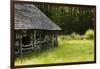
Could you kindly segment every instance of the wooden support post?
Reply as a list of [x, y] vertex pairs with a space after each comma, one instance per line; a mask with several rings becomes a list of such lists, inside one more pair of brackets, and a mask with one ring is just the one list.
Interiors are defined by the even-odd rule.
[[58, 45], [57, 33], [56, 31], [54, 34], [54, 47], [57, 47]]
[[[18, 34], [18, 52], [20, 55], [20, 34]], [[17, 34], [16, 33], [16, 35], [17, 35]]]
[[20, 53], [21, 57], [23, 52], [22, 51], [22, 35], [20, 35]]
[[56, 32], [56, 44], [58, 47], [58, 32]]
[[31, 33], [31, 39], [32, 51], [34, 47], [34, 42], [33, 44], [34, 40], [33, 36], [34, 38], [33, 33]]
[[36, 47], [36, 42], [35, 44], [36, 40], [36, 30], [34, 30], [34, 47]]
[[42, 41], [41, 43], [42, 39], [41, 34], [40, 35], [40, 50], [42, 50]]

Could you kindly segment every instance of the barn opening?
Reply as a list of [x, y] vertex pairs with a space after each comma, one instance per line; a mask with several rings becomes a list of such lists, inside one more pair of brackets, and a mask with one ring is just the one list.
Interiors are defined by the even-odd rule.
[[27, 45], [31, 43], [31, 40], [29, 36], [26, 36], [22, 37], [22, 43], [23, 45]]

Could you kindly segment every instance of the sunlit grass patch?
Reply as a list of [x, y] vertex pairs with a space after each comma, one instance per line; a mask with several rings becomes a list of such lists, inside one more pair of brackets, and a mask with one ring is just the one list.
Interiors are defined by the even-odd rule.
[[73, 62], [88, 61], [93, 61], [94, 59], [94, 41], [92, 40], [65, 40], [67, 39], [61, 40], [63, 39], [58, 38], [59, 43], [57, 48], [48, 49], [45, 51], [38, 53], [34, 53], [34, 52], [30, 54], [25, 55], [21, 57], [17, 57], [15, 61], [15, 65], [22, 65], [37, 64], [46, 64], [59, 63], [63, 63], [67, 62], [65, 63]]

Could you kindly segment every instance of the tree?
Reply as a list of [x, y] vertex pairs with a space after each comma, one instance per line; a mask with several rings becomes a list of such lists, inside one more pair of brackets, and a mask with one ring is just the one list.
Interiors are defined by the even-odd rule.
[[78, 6], [64, 6], [60, 5], [48, 4], [34, 4], [44, 13], [53, 21], [63, 29], [63, 34], [70, 34], [74, 32], [81, 34], [83, 34], [87, 31], [86, 30], [90, 29], [94, 29], [94, 21], [95, 17], [94, 13], [95, 11], [93, 7]]

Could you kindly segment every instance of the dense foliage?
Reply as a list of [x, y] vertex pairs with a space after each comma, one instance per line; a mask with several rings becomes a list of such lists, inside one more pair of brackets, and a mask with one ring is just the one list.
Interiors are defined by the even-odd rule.
[[34, 4], [43, 12], [53, 21], [59, 26], [63, 29], [63, 34], [70, 34], [74, 32], [78, 33], [83, 35], [86, 31], [86, 30], [90, 29], [94, 29], [95, 17], [94, 12], [95, 14], [95, 9], [93, 7], [81, 6], [67, 6], [59, 5], [61, 6], [57, 5], [51, 4], [53, 5], [49, 4], [43, 4], [39, 3], [41, 4]]
[[87, 40], [88, 39], [94, 39], [94, 31], [90, 29], [88, 30], [87, 30], [85, 34]]

